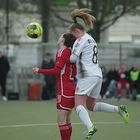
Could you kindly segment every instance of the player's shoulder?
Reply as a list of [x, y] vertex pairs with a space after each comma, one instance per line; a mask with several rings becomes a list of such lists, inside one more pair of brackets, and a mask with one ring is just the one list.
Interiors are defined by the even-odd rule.
[[93, 37], [87, 33], [85, 33], [82, 37], [77, 39], [77, 42], [81, 42], [80, 43], [82, 42], [89, 43], [96, 43]]
[[59, 48], [57, 52], [57, 56], [60, 57], [62, 54], [64, 50], [63, 48]]
[[71, 54], [71, 49], [69, 48], [60, 48], [58, 51], [57, 56], [59, 57]]
[[93, 39], [93, 37], [87, 33], [85, 33], [83, 37], [81, 38], [85, 40], [92, 39]]
[[84, 34], [84, 35], [76, 39], [76, 40], [73, 46], [77, 47], [78, 46], [82, 46], [80, 45], [85, 43], [87, 39], [86, 34]]
[[92, 36], [87, 33], [86, 32], [85, 38], [88, 44], [89, 42], [89, 44], [92, 43], [96, 44], [96, 42]]

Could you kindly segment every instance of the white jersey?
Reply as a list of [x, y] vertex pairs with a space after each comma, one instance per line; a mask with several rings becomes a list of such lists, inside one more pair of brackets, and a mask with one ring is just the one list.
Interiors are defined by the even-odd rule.
[[102, 73], [98, 63], [97, 57], [98, 53], [97, 45], [95, 41], [89, 34], [85, 33], [85, 35], [80, 38], [78, 38], [75, 42], [73, 46], [72, 53], [73, 54], [77, 56], [78, 56], [78, 60], [76, 61], [77, 69], [77, 78], [83, 77], [84, 79], [84, 77], [93, 76], [98, 76], [102, 78]]

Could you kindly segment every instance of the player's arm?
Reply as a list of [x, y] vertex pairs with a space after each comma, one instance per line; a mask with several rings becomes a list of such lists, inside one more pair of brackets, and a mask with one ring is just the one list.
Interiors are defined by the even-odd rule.
[[32, 71], [36, 73], [46, 74], [59, 75], [61, 71], [61, 68], [57, 67], [50, 69], [43, 69], [37, 68], [33, 68]]
[[51, 69], [47, 69], [33, 68], [32, 71], [36, 73], [49, 74], [59, 75], [66, 62], [68, 56], [69, 57], [70, 56], [69, 52], [65, 51], [63, 51], [61, 55], [61, 57], [60, 55], [55, 64], [55, 67]]
[[82, 40], [84, 39], [79, 39], [81, 40], [76, 40], [73, 46], [73, 48], [72, 53], [70, 57], [70, 61], [71, 63], [75, 63], [80, 55], [84, 47], [85, 41]]

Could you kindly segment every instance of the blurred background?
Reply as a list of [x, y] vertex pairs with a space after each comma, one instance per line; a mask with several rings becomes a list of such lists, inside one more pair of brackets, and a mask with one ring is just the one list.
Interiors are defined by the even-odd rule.
[[[55, 97], [56, 91], [55, 86], [53, 90], [54, 94], [53, 97], [42, 97], [42, 95], [46, 90], [44, 86], [46, 83], [45, 77], [41, 75], [35, 75], [31, 72], [33, 67], [43, 67], [43, 61], [46, 56], [50, 56], [52, 60], [55, 60], [55, 54], [57, 50], [57, 40], [59, 36], [63, 33], [67, 31], [68, 27], [72, 22], [70, 17], [70, 13], [73, 9], [78, 8], [88, 8], [92, 9], [92, 14], [96, 17], [96, 22], [94, 26], [94, 30], [90, 30], [89, 32], [95, 39], [98, 44], [99, 51], [99, 55], [98, 57], [100, 65], [104, 68], [106, 73], [110, 68], [111, 64], [115, 64], [117, 70], [123, 62], [128, 70], [132, 69], [130, 68], [135, 65], [138, 70], [140, 69], [140, 0], [0, 0], [0, 49], [7, 58], [10, 64], [10, 71], [8, 72], [7, 83], [6, 85], [7, 89], [6, 95], [11, 99], [29, 100], [33, 100], [48, 99]], [[25, 28], [29, 22], [38, 22], [42, 25], [43, 29], [43, 37], [36, 39], [32, 39], [28, 37], [25, 33]], [[32, 97], [32, 90], [38, 92], [36, 97]], [[106, 90], [102, 93], [105, 94]], [[53, 68], [53, 62], [51, 66]], [[53, 84], [55, 85], [55, 79]]]
[[[124, 104], [127, 105], [130, 116], [130, 122], [126, 125], [124, 125], [119, 115], [113, 115], [102, 113], [90, 113], [92, 120], [96, 125], [99, 130], [94, 139], [102, 139], [106, 140], [110, 139], [115, 140], [139, 140], [140, 138], [140, 85], [140, 0], [0, 0], [0, 140], [56, 140], [60, 139], [59, 132], [57, 127], [55, 103], [56, 91], [55, 76], [47, 76], [39, 74], [33, 74], [32, 69], [34, 67], [50, 68], [54, 67], [55, 55], [57, 48], [57, 41], [60, 35], [66, 32], [69, 26], [72, 22], [70, 16], [70, 12], [76, 8], [88, 8], [92, 10], [92, 14], [95, 16], [96, 20], [93, 30], [88, 31], [95, 39], [98, 45], [98, 50], [99, 54], [98, 58], [103, 74], [103, 82], [99, 100], [107, 102], [116, 105]], [[81, 123], [74, 110], [72, 116], [73, 130], [72, 139], [79, 140], [84, 139], [84, 135], [81, 133], [85, 131], [85, 127]], [[37, 39], [32, 39], [27, 36], [25, 32], [27, 25], [32, 22], [37, 22], [41, 24], [43, 28], [43, 35]], [[5, 84], [6, 90], [4, 87]]]

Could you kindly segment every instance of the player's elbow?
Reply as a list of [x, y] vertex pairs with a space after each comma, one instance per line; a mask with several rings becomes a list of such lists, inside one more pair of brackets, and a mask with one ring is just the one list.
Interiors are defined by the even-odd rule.
[[55, 69], [55, 75], [60, 75], [61, 71], [61, 68], [57, 67]]
[[60, 71], [56, 71], [55, 74], [55, 75], [59, 76], [60, 75]]

